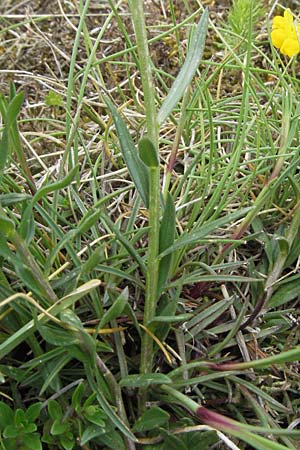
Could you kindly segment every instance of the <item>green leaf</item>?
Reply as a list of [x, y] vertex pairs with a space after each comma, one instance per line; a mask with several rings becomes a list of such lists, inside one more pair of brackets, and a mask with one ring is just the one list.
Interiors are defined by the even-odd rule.
[[44, 382], [40, 389], [40, 396], [44, 393], [49, 386], [56, 391], [60, 389], [61, 385], [59, 375], [64, 366], [65, 366], [69, 363], [71, 359], [68, 353], [55, 360], [49, 361], [43, 369], [44, 371]]
[[[7, 243], [7, 241], [4, 236], [5, 235], [0, 233], [0, 256], [7, 259], [11, 261], [14, 261], [15, 255], [9, 247]], [[1, 219], [0, 217], [0, 221], [1, 223]], [[13, 294], [13, 292], [10, 293]]]
[[80, 411], [81, 405], [82, 400], [85, 388], [83, 383], [80, 383], [76, 388], [72, 396], [72, 405], [74, 409], [77, 413]]
[[188, 52], [184, 63], [171, 88], [158, 113], [158, 123], [161, 124], [166, 120], [190, 84], [202, 58], [208, 26], [208, 10], [206, 9], [203, 13], [198, 25], [192, 37]]
[[[5, 194], [1, 194], [0, 197], [0, 202], [3, 207], [26, 201], [27, 201], [32, 198], [31, 195], [24, 193], [9, 193]], [[1, 153], [1, 149], [0, 151]], [[0, 157], [1, 159], [1, 155]]]
[[25, 415], [25, 413], [23, 409], [18, 408], [15, 412], [15, 414], [14, 421], [16, 425], [20, 425], [26, 423], [27, 421]]
[[[48, 317], [41, 313], [36, 320], [31, 320], [27, 323], [26, 323], [17, 331], [12, 335], [8, 337], [5, 341], [0, 343], [0, 359], [10, 352], [31, 335], [36, 329], [36, 323], [42, 324], [46, 323], [49, 319]], [[79, 299], [101, 284], [100, 280], [92, 279], [77, 288], [69, 294], [62, 298], [61, 298], [59, 303], [52, 307], [51, 313], [55, 316], [65, 309], [73, 304]], [[1, 233], [0, 235], [0, 243], [1, 241]]]
[[151, 322], [150, 321], [149, 325], [153, 323], [174, 323], [186, 321], [190, 319], [194, 316], [193, 315], [192, 313], [184, 313], [186, 314], [181, 314], [170, 316], [165, 316], [163, 315], [159, 316], [155, 316]]
[[26, 419], [30, 422], [33, 422], [39, 417], [42, 405], [42, 403], [40, 402], [38, 402], [31, 405], [30, 405], [25, 414], [26, 415]]
[[299, 296], [299, 292], [300, 276], [298, 275], [294, 277], [290, 277], [284, 281], [273, 295], [267, 305], [271, 308], [275, 308], [289, 302], [290, 301]]
[[147, 387], [151, 385], [162, 384], [167, 384], [172, 383], [172, 380], [167, 376], [163, 374], [157, 373], [151, 373], [153, 374], [130, 375], [123, 377], [120, 381], [120, 386], [125, 387], [135, 388], [138, 387]]
[[96, 405], [91, 405], [86, 407], [82, 413], [87, 420], [92, 423], [100, 427], [104, 427], [105, 425], [105, 419], [107, 419], [107, 417], [105, 413]]
[[32, 204], [34, 204], [44, 197], [48, 194], [58, 190], [66, 187], [70, 185], [71, 182], [75, 176], [78, 171], [78, 165], [76, 165], [76, 166], [72, 168], [68, 174], [62, 179], [49, 185], [44, 186], [40, 189], [37, 191], [32, 200]]
[[123, 440], [121, 436], [115, 429], [111, 428], [112, 429], [106, 432], [106, 433], [99, 436], [94, 441], [98, 444], [103, 444], [105, 445], [98, 448], [107, 448], [107, 447], [113, 450], [126, 450], [127, 447], [125, 447]]
[[[176, 216], [174, 202], [172, 197], [170, 193], [168, 192], [164, 211], [160, 227], [159, 244], [159, 253], [161, 253], [168, 248], [172, 246], [174, 242], [176, 222]], [[168, 278], [172, 257], [171, 252], [160, 260], [159, 267], [158, 294], [160, 294], [163, 289]]]
[[14, 260], [15, 270], [18, 276], [22, 281], [28, 290], [32, 290], [34, 293], [40, 297], [48, 298], [48, 294], [44, 288], [34, 275], [31, 269], [18, 258], [14, 258]]
[[7, 129], [6, 125], [2, 133], [2, 137], [0, 143], [0, 176], [1, 174], [5, 168], [8, 160], [9, 152], [9, 137]]
[[16, 95], [16, 87], [14, 82], [12, 81], [10, 81], [9, 90], [9, 99], [11, 102]]
[[213, 322], [219, 317], [222, 317], [226, 310], [228, 310], [235, 300], [234, 295], [233, 297], [224, 299], [217, 302], [208, 307], [203, 310], [198, 314], [194, 314], [194, 317], [185, 324], [185, 326], [188, 331], [186, 334], [185, 339], [187, 341], [191, 339], [203, 330], [208, 328], [209, 325]]
[[164, 256], [174, 252], [176, 250], [185, 246], [197, 243], [203, 238], [214, 231], [218, 228], [230, 222], [238, 219], [243, 216], [253, 208], [250, 207], [248, 208], [244, 208], [240, 210], [230, 214], [226, 215], [226, 216], [207, 223], [201, 226], [200, 228], [184, 234], [177, 239], [175, 243], [162, 252], [158, 257], [162, 259]]
[[3, 93], [0, 93], [0, 115], [1, 113], [3, 123], [5, 123], [6, 119], [7, 111], [9, 103], [8, 99], [5, 97]]
[[290, 246], [288, 240], [283, 236], [276, 236], [274, 239], [274, 240], [278, 245], [280, 253], [280, 256], [285, 256], [285, 257], [289, 254], [290, 248]]
[[233, 432], [228, 430], [229, 433], [233, 434], [248, 444], [252, 445], [254, 449], [259, 450], [289, 450], [289, 448], [278, 443], [270, 440], [262, 436], [257, 435], [253, 433], [243, 431], [239, 432]]
[[219, 439], [215, 431], [204, 431], [200, 432], [194, 432], [184, 433], [184, 435], [182, 435], [182, 441], [187, 445], [188, 449], [189, 450], [199, 449], [204, 450], [209, 450], [212, 448], [213, 444], [216, 444], [219, 440]]
[[66, 348], [66, 349], [69, 355], [73, 358], [83, 363], [87, 362], [90, 357], [89, 354], [88, 354], [81, 349], [78, 345], [71, 345]]
[[15, 230], [15, 227], [14, 222], [5, 215], [4, 214], [0, 214], [0, 233], [9, 238], [11, 236], [12, 236]]
[[33, 423], [28, 423], [30, 424], [25, 425], [23, 429], [23, 433], [27, 434], [31, 434], [37, 430], [37, 425]]
[[75, 439], [71, 433], [68, 433], [68, 436], [63, 435], [63, 436], [60, 437], [60, 442], [64, 449], [67, 450], [71, 450], [74, 448], [75, 444]]
[[[126, 424], [120, 419], [118, 415], [106, 399], [103, 393], [96, 383], [93, 377], [94, 373], [92, 369], [86, 364], [86, 374], [91, 388], [96, 394], [97, 399], [101, 407], [107, 415], [113, 424], [120, 430], [122, 434], [126, 436], [130, 439], [135, 442], [136, 438]], [[115, 448], [122, 449], [123, 447], [116, 446]]]
[[34, 236], [35, 229], [34, 218], [32, 210], [31, 204], [28, 204], [24, 209], [23, 211], [21, 220], [20, 225], [18, 229], [18, 232], [20, 236], [26, 243], [26, 244], [30, 244], [30, 243]]
[[6, 117], [6, 122], [9, 127], [14, 121], [16, 121], [18, 115], [19, 115], [24, 99], [24, 94], [25, 93], [21, 92], [14, 97], [9, 104]]
[[49, 444], [54, 444], [55, 442], [55, 438], [54, 438], [49, 434], [44, 433], [41, 440], [42, 440], [42, 442]]
[[79, 317], [69, 308], [67, 308], [61, 312], [60, 317], [61, 321], [62, 321], [75, 328], [78, 330], [84, 330], [84, 328]]
[[57, 436], [55, 435], [60, 435], [65, 433], [68, 429], [68, 424], [64, 422], [63, 424], [61, 421], [61, 419], [55, 419], [53, 423], [50, 430], [51, 434]]
[[135, 249], [134, 247], [131, 243], [123, 234], [109, 217], [109, 216], [102, 213], [101, 218], [109, 232], [113, 232], [122, 245], [124, 246], [126, 250], [134, 259], [138, 264], [143, 272], [144, 273], [146, 273], [146, 268], [145, 264], [143, 260]]
[[121, 147], [121, 151], [127, 167], [135, 186], [141, 197], [147, 209], [149, 205], [149, 170], [140, 159], [130, 134], [123, 120], [115, 107], [111, 101], [107, 96], [103, 97], [112, 115]]
[[163, 429], [160, 429], [160, 434], [164, 437], [163, 450], [189, 450], [182, 440], [178, 437], [173, 435], [167, 431]]
[[96, 426], [97, 425], [91, 425], [86, 428], [85, 429], [81, 437], [80, 444], [82, 446], [83, 446], [91, 440], [105, 433], [105, 428]]
[[168, 421], [170, 416], [167, 412], [162, 409], [158, 407], [153, 407], [143, 413], [141, 417], [138, 418], [133, 427], [133, 432], [142, 432], [154, 429], [162, 425]]
[[63, 329], [56, 326], [50, 325], [38, 325], [38, 330], [45, 341], [52, 345], [57, 346], [67, 346], [79, 343], [79, 337], [69, 331]]
[[13, 421], [14, 415], [13, 411], [7, 404], [2, 401], [0, 401], [0, 431], [4, 429], [7, 425], [10, 425]]
[[56, 400], [49, 400], [48, 405], [48, 412], [50, 416], [53, 421], [57, 420], [58, 421], [62, 420], [63, 415], [61, 406], [60, 405]]
[[23, 440], [23, 442], [29, 449], [34, 450], [42, 450], [42, 446], [40, 438], [40, 435], [37, 433], [31, 433], [33, 434], [28, 434], [24, 435]]
[[143, 137], [138, 143], [139, 153], [141, 159], [147, 167], [151, 168], [154, 167], [159, 167], [159, 164], [158, 153], [152, 141], [147, 137]]
[[99, 327], [99, 328], [103, 328], [106, 324], [120, 316], [128, 302], [128, 287], [126, 287], [121, 293], [110, 308], [104, 314], [100, 322]]
[[16, 438], [19, 434], [19, 429], [14, 425], [8, 425], [4, 428], [3, 435], [6, 438]]

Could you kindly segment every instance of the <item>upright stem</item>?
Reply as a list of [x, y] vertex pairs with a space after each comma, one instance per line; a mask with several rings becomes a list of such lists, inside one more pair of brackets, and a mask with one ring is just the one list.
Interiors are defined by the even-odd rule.
[[[157, 297], [158, 269], [158, 261], [157, 257], [159, 248], [159, 225], [160, 207], [159, 186], [160, 176], [158, 168], [150, 168], [149, 216], [149, 224], [150, 226], [149, 235], [148, 261], [146, 283], [146, 293], [143, 323], [146, 328], [156, 315]], [[153, 349], [153, 339], [149, 334], [144, 333], [142, 341], [141, 352], [141, 358], [140, 373], [151, 373], [152, 369]]]
[[158, 144], [158, 132], [157, 113], [155, 103], [155, 94], [152, 70], [152, 64], [149, 52], [144, 12], [144, 2], [141, 0], [130, 0], [129, 5], [132, 17], [135, 33], [139, 59], [140, 71], [143, 89], [146, 120], [148, 137], [149, 137], [157, 149]]
[[[159, 250], [159, 231], [160, 209], [160, 173], [159, 164], [154, 167], [149, 167], [150, 180], [149, 193], [149, 224], [148, 261], [146, 279], [146, 290], [143, 325], [147, 328], [155, 316], [158, 298], [157, 291], [159, 262], [157, 258]], [[134, 27], [138, 53], [139, 66], [144, 95], [144, 102], [147, 130], [147, 134], [156, 149], [158, 149], [158, 132], [157, 113], [155, 103], [155, 94], [152, 70], [152, 64], [149, 52], [144, 12], [144, 2], [141, 0], [130, 0], [129, 3]], [[141, 349], [140, 374], [151, 373], [153, 364], [153, 341], [150, 335], [144, 333], [142, 338]], [[146, 388], [141, 388], [139, 394], [139, 405], [140, 413], [145, 407], [145, 403], [147, 399]]]

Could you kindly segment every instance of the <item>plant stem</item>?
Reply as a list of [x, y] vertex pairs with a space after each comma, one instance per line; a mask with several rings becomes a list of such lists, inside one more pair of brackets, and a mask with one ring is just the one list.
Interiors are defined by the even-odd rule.
[[145, 20], [144, 11], [144, 2], [141, 0], [130, 0], [129, 5], [132, 17], [135, 33], [138, 51], [141, 77], [143, 89], [147, 129], [148, 136], [156, 148], [158, 143], [158, 132], [157, 113], [155, 103], [155, 95], [152, 68], [152, 64], [149, 52]]
[[[155, 316], [158, 297], [157, 292], [159, 262], [157, 258], [159, 249], [159, 231], [160, 209], [160, 171], [158, 166], [149, 168], [150, 175], [149, 180], [149, 226], [148, 263], [146, 277], [146, 291], [143, 324], [147, 327]], [[144, 12], [144, 2], [141, 0], [130, 0], [129, 5], [132, 17], [137, 45], [141, 77], [144, 95], [144, 100], [147, 130], [148, 136], [156, 150], [158, 147], [158, 132], [157, 113], [155, 103], [155, 95], [152, 71], [152, 64], [149, 52]], [[142, 337], [141, 352], [140, 373], [151, 373], [153, 364], [153, 339], [145, 332]], [[144, 409], [147, 396], [147, 392], [145, 388], [141, 388], [139, 394], [139, 406], [140, 412]]]
[[[149, 233], [148, 260], [148, 264], [146, 278], [146, 293], [145, 302], [143, 323], [145, 327], [148, 327], [151, 320], [155, 317], [158, 297], [157, 288], [159, 263], [157, 257], [159, 249], [159, 228], [160, 206], [160, 195], [159, 186], [160, 178], [159, 167], [157, 168], [150, 168], [150, 181], [149, 204], [149, 224], [150, 228]], [[142, 335], [141, 350], [140, 374], [151, 373], [153, 364], [153, 339], [147, 332]], [[139, 408], [141, 412], [144, 408], [147, 397], [147, 391], [145, 388], [141, 388], [139, 394]]]
[[[159, 189], [156, 188], [159, 186], [159, 169], [155, 168], [150, 168], [150, 175], [149, 216], [149, 223], [150, 227], [149, 234], [148, 265], [147, 269], [146, 294], [143, 325], [148, 328], [150, 321], [155, 317], [157, 300], [158, 265], [158, 261], [157, 257], [159, 248], [159, 224], [160, 206]], [[152, 359], [153, 339], [145, 332], [142, 347], [142, 351], [141, 372], [144, 373], [151, 372], [152, 366]]]

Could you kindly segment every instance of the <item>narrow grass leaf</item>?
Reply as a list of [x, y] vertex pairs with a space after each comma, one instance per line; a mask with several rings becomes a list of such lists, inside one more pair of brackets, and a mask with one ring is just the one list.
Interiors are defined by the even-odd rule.
[[232, 296], [231, 298], [227, 298], [213, 304], [207, 308], [206, 308], [197, 314], [195, 313], [193, 314], [193, 318], [185, 324], [185, 326], [187, 330], [191, 328], [200, 322], [205, 320], [206, 319], [211, 319], [211, 318], [215, 313], [220, 314], [221, 314], [234, 302], [235, 298], [235, 297]]
[[268, 303], [269, 308], [275, 308], [281, 306], [299, 296], [299, 290], [300, 276], [296, 275], [295, 277], [291, 277], [283, 283], [276, 291]]
[[44, 197], [48, 194], [57, 190], [62, 189], [68, 186], [74, 178], [78, 170], [78, 166], [74, 166], [70, 171], [64, 178], [60, 180], [49, 185], [45, 186], [38, 190], [36, 194], [34, 196], [32, 202], [34, 204]]
[[194, 315], [190, 313], [185, 313], [187, 314], [182, 314], [171, 316], [162, 316], [164, 315], [154, 317], [154, 318], [149, 324], [149, 325], [153, 323], [174, 323], [186, 321], [192, 317]]
[[198, 242], [202, 238], [203, 238], [214, 231], [218, 228], [238, 219], [242, 217], [249, 211], [253, 208], [250, 207], [248, 208], [244, 208], [240, 210], [208, 223], [200, 227], [200, 228], [184, 234], [177, 239], [175, 243], [162, 252], [159, 256], [160, 259], [169, 254], [185, 246], [194, 244]]
[[289, 448], [276, 442], [270, 440], [262, 436], [257, 435], [253, 433], [246, 432], [242, 431], [244, 432], [234, 434], [248, 444], [251, 444], [255, 449], [260, 450], [289, 450]]
[[[95, 271], [99, 271], [101, 273], [107, 273], [113, 275], [118, 278], [122, 280], [127, 280], [143, 289], [145, 289], [144, 285], [140, 279], [131, 275], [124, 271], [114, 267], [106, 266], [102, 264], [98, 264]], [[81, 273], [87, 273], [86, 269]]]
[[146, 268], [145, 264], [143, 260], [135, 249], [134, 247], [117, 227], [111, 219], [106, 215], [102, 212], [101, 217], [101, 218], [109, 231], [110, 232], [115, 234], [117, 238], [127, 251], [133, 258], [138, 264], [143, 272], [144, 273], [146, 273]]
[[259, 397], [263, 399], [268, 403], [269, 403], [271, 407], [277, 411], [281, 412], [285, 414], [289, 414], [290, 413], [290, 409], [280, 403], [274, 398], [270, 395], [269, 395], [263, 390], [256, 386], [256, 385], [236, 376], [232, 375], [231, 377], [230, 375], [230, 381], [231, 380], [238, 385], [240, 385], [244, 386], [249, 390], [256, 394]]
[[71, 361], [71, 357], [68, 355], [64, 355], [66, 356], [62, 356], [60, 360], [56, 362], [55, 366], [52, 369], [47, 375], [48, 375], [45, 380], [40, 390], [39, 395], [42, 395], [55, 379], [58, 379], [59, 374], [63, 368], [64, 367]]
[[254, 368], [259, 369], [269, 367], [274, 364], [283, 364], [300, 360], [300, 346], [291, 350], [285, 351], [273, 356], [247, 362], [241, 363], [236, 363], [233, 368], [238, 370], [243, 369]]
[[208, 26], [208, 10], [206, 9], [203, 13], [201, 18], [192, 37], [189, 49], [184, 63], [171, 88], [158, 113], [158, 123], [161, 124], [165, 121], [179, 101], [190, 84], [202, 58]]
[[140, 387], [147, 387], [151, 385], [162, 384], [167, 384], [172, 383], [172, 380], [167, 376], [163, 374], [159, 373], [151, 373], [153, 374], [130, 375], [123, 377], [120, 381], [120, 386], [125, 387], [135, 388]]

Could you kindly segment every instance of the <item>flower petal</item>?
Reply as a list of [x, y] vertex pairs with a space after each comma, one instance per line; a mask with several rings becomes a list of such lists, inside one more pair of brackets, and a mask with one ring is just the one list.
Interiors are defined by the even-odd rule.
[[289, 39], [285, 39], [281, 47], [280, 48], [281, 53], [290, 57], [290, 58], [295, 55], [297, 55], [300, 51], [300, 47], [299, 43], [297, 39], [293, 39], [287, 38]]
[[275, 16], [273, 19], [272, 25], [272, 29], [285, 29], [287, 24], [286, 25], [286, 20], [281, 16]]
[[292, 14], [290, 9], [289, 8], [284, 11], [284, 18], [289, 24], [293, 25], [294, 19], [293, 15]]
[[286, 34], [283, 30], [277, 29], [271, 32], [271, 39], [272, 43], [275, 47], [280, 49], [283, 44], [285, 39], [286, 39]]

